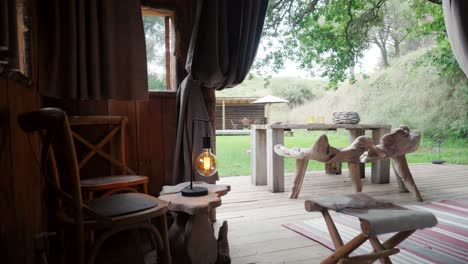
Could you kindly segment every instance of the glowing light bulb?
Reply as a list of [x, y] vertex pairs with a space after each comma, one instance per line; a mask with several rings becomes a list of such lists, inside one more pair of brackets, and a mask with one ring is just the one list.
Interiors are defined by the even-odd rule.
[[217, 171], [217, 161], [216, 156], [212, 153], [210, 148], [204, 148], [202, 152], [195, 160], [195, 168], [196, 170], [200, 175], [208, 177], [214, 175]]

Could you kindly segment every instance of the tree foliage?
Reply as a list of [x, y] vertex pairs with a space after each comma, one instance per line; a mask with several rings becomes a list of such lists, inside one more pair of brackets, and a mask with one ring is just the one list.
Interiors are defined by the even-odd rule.
[[[272, 0], [269, 5], [263, 35], [267, 53], [264, 57], [257, 61], [255, 68], [261, 72], [265, 67], [276, 72], [282, 68], [286, 60], [292, 60], [300, 63], [300, 67], [320, 76], [328, 78], [330, 87], [336, 87], [338, 83], [354, 77], [353, 72], [355, 66], [371, 43], [379, 44], [383, 55], [387, 56], [387, 45], [393, 45], [396, 57], [400, 55], [400, 45], [410, 34], [420, 30], [413, 30], [418, 21], [413, 13], [418, 12], [413, 10], [418, 4], [434, 10], [441, 9], [441, 6], [424, 0], [411, 0], [407, 1], [399, 0]], [[430, 30], [439, 31], [446, 28], [431, 26]], [[418, 6], [422, 14], [427, 11]], [[412, 35], [413, 38], [422, 35]], [[430, 2], [439, 2], [434, 0]]]
[[272, 89], [273, 94], [283, 98], [289, 101], [290, 103], [290, 107], [296, 107], [304, 103], [309, 100], [313, 97], [313, 94], [310, 89], [308, 89], [306, 85], [302, 83], [298, 82], [293, 82], [289, 84], [288, 84], [286, 89], [283, 87], [277, 87], [273, 86]]
[[165, 43], [165, 26], [163, 17], [155, 16], [149, 16], [143, 16], [143, 20], [145, 35], [146, 47], [146, 51], [148, 66], [148, 86], [149, 90], [166, 90], [166, 82], [165, 78], [166, 72]]

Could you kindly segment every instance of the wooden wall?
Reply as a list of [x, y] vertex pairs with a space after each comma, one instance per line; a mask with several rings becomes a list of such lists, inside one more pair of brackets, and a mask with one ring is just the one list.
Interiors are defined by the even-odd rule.
[[[249, 119], [252, 125], [255, 121], [258, 125], [264, 123], [265, 109], [264, 105], [246, 104], [225, 104], [225, 127], [228, 131], [234, 129], [232, 125], [231, 120], [234, 124], [238, 125], [238, 129], [242, 129], [242, 124], [241, 120], [245, 117]], [[222, 105], [217, 104], [216, 107], [216, 129], [221, 131], [222, 127]]]
[[20, 83], [0, 77], [0, 251], [0, 263], [33, 263], [34, 254], [34, 235], [46, 231], [46, 225], [42, 192], [43, 180], [40, 176], [37, 160], [39, 156], [39, 142], [37, 137], [28, 136], [21, 131], [17, 123], [17, 114], [39, 108], [39, 97], [35, 91], [35, 87], [28, 87]]
[[[163, 185], [168, 182], [172, 174], [172, 159], [175, 142], [176, 118], [176, 92], [150, 92], [149, 100], [128, 101], [118, 100], [83, 101], [60, 100], [47, 98], [44, 102], [45, 106], [51, 106], [58, 107], [66, 111], [68, 115], [119, 115], [128, 117], [128, 121], [126, 137], [127, 141], [126, 152], [128, 166], [137, 173], [149, 177], [149, 192], [153, 195], [158, 195]], [[89, 164], [86, 165], [81, 172], [83, 177], [92, 177], [98, 175], [107, 175], [111, 173], [107, 162], [99, 157], [93, 157]], [[97, 142], [105, 135], [105, 128], [95, 128], [81, 132]]]
[[[72, 101], [43, 99], [37, 93], [36, 80], [31, 87], [0, 76], [0, 263], [34, 263], [35, 237], [39, 233], [47, 231], [46, 207], [43, 197], [44, 180], [40, 176], [37, 161], [39, 157], [39, 141], [37, 137], [29, 137], [21, 131], [17, 123], [17, 117], [19, 113], [30, 111], [46, 105], [53, 105], [61, 107], [71, 114], [92, 115], [98, 114], [111, 115], [125, 115], [129, 118], [127, 151], [129, 166], [133, 168], [140, 173], [150, 177], [150, 184], [149, 189], [152, 194], [157, 194], [162, 186], [168, 179], [172, 172], [172, 153], [174, 148], [176, 123], [176, 104], [175, 93], [166, 92], [152, 93], [148, 101]], [[193, 22], [195, 7], [195, 0], [147, 0], [152, 5], [163, 5], [175, 9], [176, 38], [177, 36], [176, 55], [177, 79], [178, 83], [186, 77], [185, 64]], [[33, 47], [33, 76], [37, 76], [37, 68], [34, 63], [35, 56]], [[99, 165], [94, 167], [99, 170]]]

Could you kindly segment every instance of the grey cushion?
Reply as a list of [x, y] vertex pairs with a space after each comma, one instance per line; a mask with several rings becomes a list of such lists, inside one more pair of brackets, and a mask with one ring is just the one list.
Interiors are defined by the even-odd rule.
[[114, 217], [134, 213], [159, 206], [157, 200], [153, 197], [145, 194], [137, 193], [123, 193], [121, 194], [116, 194], [92, 200], [87, 203], [88, 206], [99, 214], [105, 216], [110, 217]]
[[428, 228], [437, 225], [437, 219], [432, 213], [407, 209], [389, 202], [376, 200], [366, 194], [360, 193], [355, 193], [341, 196], [325, 197], [314, 199], [311, 201], [320, 206], [342, 213], [350, 215], [369, 222], [371, 229], [371, 235], [375, 235], [387, 233]]

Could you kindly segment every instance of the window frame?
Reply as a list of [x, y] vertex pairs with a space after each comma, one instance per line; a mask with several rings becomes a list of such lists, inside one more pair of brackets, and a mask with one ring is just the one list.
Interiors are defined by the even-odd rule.
[[155, 8], [147, 6], [142, 6], [141, 10], [143, 16], [155, 16], [164, 17], [165, 25], [165, 52], [166, 74], [166, 90], [148, 90], [149, 93], [174, 92], [176, 91], [176, 68], [175, 45], [175, 30], [174, 21], [175, 13], [173, 10], [165, 8]]

